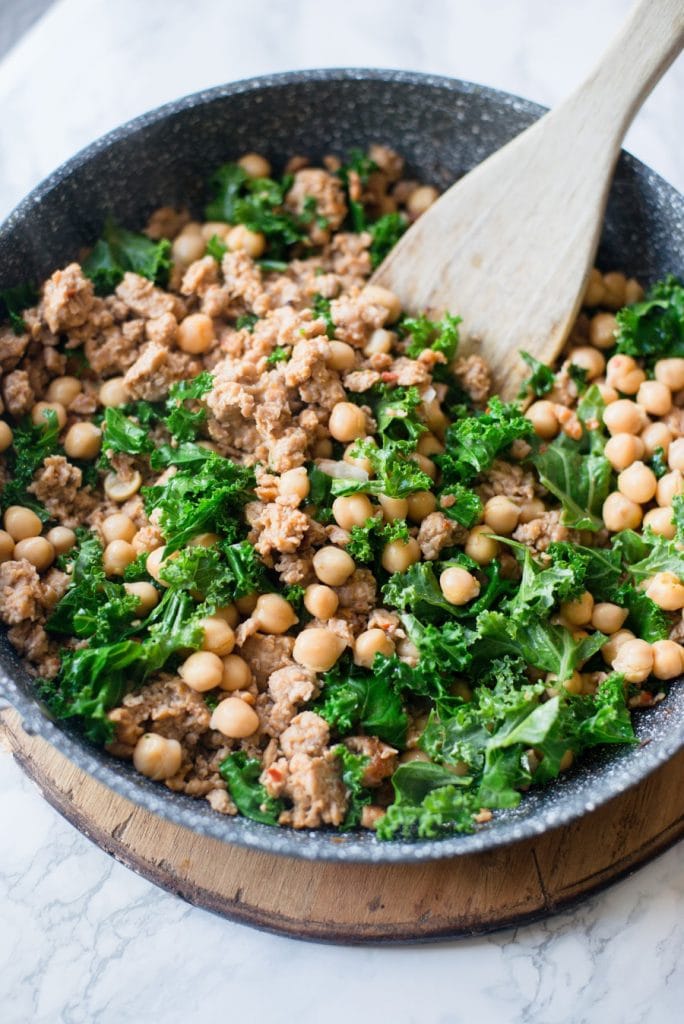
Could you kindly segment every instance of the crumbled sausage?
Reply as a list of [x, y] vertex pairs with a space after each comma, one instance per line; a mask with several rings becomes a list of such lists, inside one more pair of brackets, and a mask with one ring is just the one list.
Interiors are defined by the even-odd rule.
[[61, 270], [57, 270], [46, 282], [44, 287], [41, 308], [42, 314], [50, 330], [56, 333], [83, 325], [87, 320], [94, 302], [94, 291], [92, 282], [83, 275], [81, 268], [78, 263], [73, 263]]
[[449, 518], [438, 510], [426, 516], [420, 527], [417, 539], [423, 555], [426, 560], [436, 560], [443, 549], [458, 544], [464, 544], [469, 532], [457, 522]]

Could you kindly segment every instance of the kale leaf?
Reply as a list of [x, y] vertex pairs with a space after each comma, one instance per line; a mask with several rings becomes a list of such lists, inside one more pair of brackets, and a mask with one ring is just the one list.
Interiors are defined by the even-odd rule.
[[392, 212], [383, 215], [374, 222], [366, 227], [371, 236], [370, 255], [372, 269], [376, 269], [396, 244], [408, 227], [408, 220], [404, 215], [398, 212]]
[[339, 662], [334, 668], [324, 675], [321, 696], [313, 706], [313, 710], [326, 720], [335, 731], [345, 735], [360, 725], [368, 734], [377, 736], [392, 745], [402, 749], [405, 744], [408, 719], [399, 696], [386, 674], [375, 670], [376, 663], [380, 669], [384, 663], [382, 655], [377, 653], [372, 671]]
[[457, 352], [459, 341], [459, 333], [458, 326], [462, 319], [447, 312], [440, 321], [433, 321], [423, 314], [415, 318], [406, 316], [402, 317], [398, 326], [399, 332], [402, 337], [411, 337], [405, 353], [410, 357], [416, 359], [424, 350], [428, 349], [440, 353], [445, 357], [447, 364], [452, 362]]
[[90, 255], [82, 263], [84, 274], [92, 280], [97, 294], [105, 295], [113, 291], [121, 281], [126, 272], [133, 272], [147, 278], [157, 284], [166, 285], [171, 267], [171, 243], [166, 239], [154, 241], [142, 234], [134, 233], [117, 225], [109, 218], [105, 224], [102, 238], [96, 242]]
[[521, 384], [518, 397], [523, 400], [531, 393], [537, 397], [541, 397], [551, 391], [555, 382], [555, 375], [553, 369], [525, 351], [521, 351], [520, 355], [531, 371], [530, 376]]
[[516, 403], [505, 404], [495, 397], [490, 400], [486, 413], [462, 418], [451, 425], [446, 432], [446, 452], [433, 458], [441, 468], [445, 487], [456, 483], [468, 484], [479, 474], [490, 468], [494, 460], [516, 440], [530, 438], [534, 430]]
[[8, 318], [15, 334], [20, 335], [26, 332], [26, 325], [22, 313], [38, 301], [38, 292], [34, 285], [28, 284], [20, 284], [0, 291], [0, 320], [4, 315]]
[[269, 825], [277, 825], [279, 816], [284, 809], [282, 801], [271, 798], [259, 780], [263, 767], [259, 758], [249, 758], [244, 751], [233, 751], [220, 763], [219, 772], [227, 785], [228, 791], [240, 813], [250, 819]]
[[660, 358], [684, 356], [684, 285], [676, 277], [670, 276], [656, 284], [649, 290], [644, 301], [623, 308], [617, 313], [616, 351], [643, 359], [649, 367]]
[[346, 830], [358, 827], [361, 821], [363, 807], [371, 803], [371, 793], [364, 787], [363, 778], [370, 759], [364, 755], [354, 753], [341, 743], [333, 748], [333, 754], [341, 761], [341, 774], [348, 793], [348, 807], [341, 829]]
[[364, 481], [336, 478], [332, 481], [331, 492], [334, 496], [342, 496], [359, 492], [396, 498], [405, 497], [418, 491], [431, 490], [432, 480], [410, 457], [415, 447], [415, 442], [386, 440], [380, 448], [371, 440], [357, 440], [351, 453], [355, 458], [367, 458], [374, 471], [374, 478]]
[[9, 479], [0, 492], [0, 508], [5, 509], [12, 505], [19, 505], [30, 508], [45, 522], [49, 517], [45, 510], [27, 490], [31, 483], [36, 472], [41, 466], [46, 457], [59, 452], [58, 438], [60, 431], [59, 425], [55, 411], [50, 409], [46, 412], [43, 423], [36, 425], [26, 418], [13, 431], [12, 451], [6, 454]]

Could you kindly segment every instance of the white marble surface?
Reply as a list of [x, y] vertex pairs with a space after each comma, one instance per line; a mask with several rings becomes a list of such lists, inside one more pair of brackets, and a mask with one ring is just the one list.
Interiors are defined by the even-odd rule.
[[[573, 911], [546, 922], [491, 937], [429, 947], [356, 949], [314, 946], [265, 935], [219, 920], [158, 890], [110, 860], [50, 810], [6, 755], [0, 755], [0, 1018], [4, 1024], [134, 1024], [150, 1018], [169, 1024], [214, 1018], [311, 1024], [380, 1020], [444, 1024], [462, 1022], [540, 1024], [668, 1024], [680, 1019], [684, 992], [684, 866], [681, 845], [624, 882]], [[4, 214], [46, 173], [75, 150], [118, 123], [175, 96], [220, 82], [265, 72], [310, 66], [372, 65], [424, 69], [489, 83], [552, 104], [588, 70], [628, 5], [624, 0], [577, 0], [564, 6], [543, 0], [344, 0], [192, 0], [61, 0], [0, 65], [0, 214]], [[684, 190], [684, 151], [681, 146], [684, 58], [657, 88], [631, 130], [627, 146]]]

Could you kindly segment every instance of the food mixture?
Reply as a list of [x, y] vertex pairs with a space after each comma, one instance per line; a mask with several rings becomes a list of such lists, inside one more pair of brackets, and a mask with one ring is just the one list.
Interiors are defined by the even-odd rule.
[[298, 828], [373, 828], [381, 839], [435, 837], [475, 829], [500, 808], [515, 807], [526, 789], [553, 781], [591, 747], [635, 743], [631, 710], [651, 706], [684, 671], [684, 286], [672, 277], [644, 291], [620, 272], [591, 273], [584, 306], [557, 368], [523, 355], [531, 371], [517, 402], [497, 399], [488, 367], [478, 354], [460, 355], [457, 309], [436, 320], [402, 311], [398, 297], [367, 279], [408, 225], [435, 201], [438, 190], [405, 177], [402, 158], [382, 145], [316, 166], [296, 156], [277, 180], [266, 158], [252, 153], [217, 169], [203, 221], [172, 208], [157, 209], [140, 235], [109, 222], [94, 248], [47, 279], [38, 292], [25, 285], [1, 293], [8, 323], [0, 329], [0, 476], [4, 530], [0, 531], [0, 616], [50, 715], [75, 720], [86, 737], [172, 790], [207, 799], [217, 812]]

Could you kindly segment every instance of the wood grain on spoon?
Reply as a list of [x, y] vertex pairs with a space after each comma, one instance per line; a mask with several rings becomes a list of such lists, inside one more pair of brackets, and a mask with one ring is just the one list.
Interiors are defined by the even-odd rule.
[[593, 74], [566, 100], [456, 183], [413, 225], [381, 265], [371, 281], [395, 291], [407, 311], [440, 314], [448, 310], [463, 317], [461, 352], [478, 350], [492, 366], [498, 391], [508, 398], [515, 397], [526, 369], [517, 352], [522, 348], [545, 362], [553, 361], [562, 348], [579, 309], [596, 250], [612, 174], [626, 130], [643, 101], [684, 46], [684, 0], [640, 0]]

